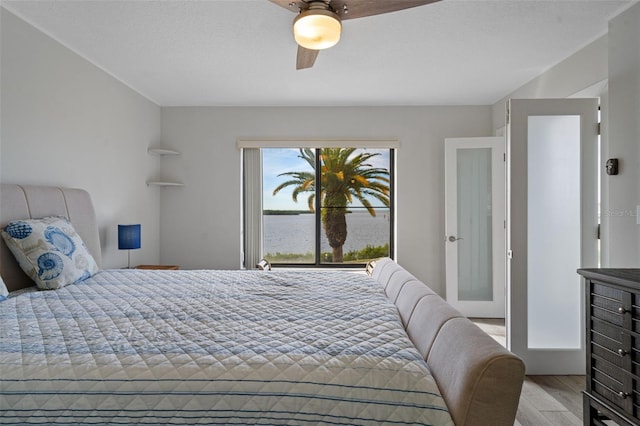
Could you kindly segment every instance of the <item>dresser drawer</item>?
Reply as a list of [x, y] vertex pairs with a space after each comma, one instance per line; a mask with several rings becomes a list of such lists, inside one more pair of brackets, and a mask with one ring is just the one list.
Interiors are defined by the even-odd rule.
[[630, 414], [632, 414], [634, 410], [634, 404], [632, 398], [638, 394], [631, 392], [631, 394], [619, 390], [615, 390], [598, 381], [594, 380], [592, 384], [592, 393], [595, 395], [600, 397]]
[[616, 342], [618, 342], [618, 345], [622, 345], [623, 339], [623, 335], [625, 334], [625, 330], [622, 326], [615, 325], [607, 321], [600, 318], [592, 317], [591, 320], [591, 333], [593, 334], [592, 339], [600, 339], [600, 336], [603, 336]]
[[592, 354], [614, 365], [619, 369], [628, 367], [629, 363], [625, 356], [620, 356], [617, 351], [617, 349], [609, 348], [600, 345], [595, 343], [591, 343], [591, 350]]
[[599, 370], [594, 368], [592, 371], [592, 380], [593, 390], [598, 393], [617, 404], [623, 400], [620, 396], [624, 390], [624, 384], [620, 381], [610, 376]]
[[594, 356], [591, 360], [590, 379], [590, 386], [591, 394], [596, 395], [630, 414], [636, 411], [634, 407], [638, 404], [640, 392], [640, 383], [622, 369]]
[[620, 301], [595, 295], [592, 295], [591, 308], [593, 318], [598, 318], [621, 327], [624, 325], [625, 317], [624, 313], [625, 309]]
[[[605, 360], [601, 359], [597, 357], [593, 357], [591, 361], [591, 378], [600, 377], [604, 375], [608, 376], [611, 379], [621, 383], [625, 380], [626, 376], [624, 371], [617, 366]], [[617, 391], [622, 390], [621, 386]], [[606, 379], [605, 381], [602, 383], [606, 383]]]
[[591, 291], [593, 295], [601, 296], [605, 298], [620, 302], [621, 304], [625, 292], [621, 290], [597, 283], [598, 282], [592, 282]]
[[618, 364], [626, 358], [611, 354], [611, 358], [603, 359], [594, 353], [590, 360], [588, 389], [589, 388], [591, 394], [596, 395], [630, 414], [637, 411], [637, 405], [640, 401], [640, 380], [628, 372], [627, 368], [621, 368]]

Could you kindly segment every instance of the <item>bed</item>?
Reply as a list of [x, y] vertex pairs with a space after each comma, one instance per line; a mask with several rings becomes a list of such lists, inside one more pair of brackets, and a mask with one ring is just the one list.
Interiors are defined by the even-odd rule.
[[[38, 291], [18, 265], [4, 242], [0, 243], [0, 274], [11, 292], [8, 299], [0, 303], [0, 391], [1, 423], [12, 424], [375, 424], [490, 425], [513, 424], [524, 373], [524, 365], [391, 259], [380, 259], [370, 273], [294, 271], [209, 271], [100, 270], [88, 279], [52, 291]], [[17, 219], [65, 216], [72, 224], [100, 267], [100, 247], [94, 211], [89, 194], [79, 189], [11, 185], [1, 185], [0, 226]]]

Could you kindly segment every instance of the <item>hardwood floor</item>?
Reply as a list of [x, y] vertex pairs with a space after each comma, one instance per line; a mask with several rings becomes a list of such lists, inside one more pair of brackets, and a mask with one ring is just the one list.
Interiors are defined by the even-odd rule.
[[[582, 392], [585, 386], [585, 376], [526, 376], [521, 396], [515, 424], [519, 426], [539, 426], [582, 425]], [[500, 343], [505, 346], [505, 336], [504, 319], [486, 319], [474, 318], [471, 320]]]
[[582, 396], [581, 392], [584, 388], [585, 376], [527, 376], [524, 383], [516, 419], [516, 425], [582, 425]]

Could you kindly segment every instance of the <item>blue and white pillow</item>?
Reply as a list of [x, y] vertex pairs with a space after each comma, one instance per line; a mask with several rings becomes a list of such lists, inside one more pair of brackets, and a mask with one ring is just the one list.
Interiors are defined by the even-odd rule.
[[71, 224], [66, 218], [54, 216], [39, 219], [19, 220], [10, 222], [0, 231], [7, 245], [24, 271], [36, 284], [41, 289], [57, 289], [86, 279], [98, 272], [98, 267], [93, 257]]
[[9, 292], [1, 276], [0, 277], [0, 302], [6, 300], [8, 297]]

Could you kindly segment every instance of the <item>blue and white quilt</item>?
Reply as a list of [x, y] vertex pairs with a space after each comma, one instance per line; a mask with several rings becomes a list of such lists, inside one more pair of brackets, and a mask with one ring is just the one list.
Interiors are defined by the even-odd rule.
[[0, 423], [5, 424], [341, 424], [448, 425], [453, 424], [428, 367], [406, 336], [395, 307], [386, 297], [377, 282], [363, 274], [317, 271], [168, 271], [103, 270], [87, 280], [53, 291], [29, 291], [0, 303]]

